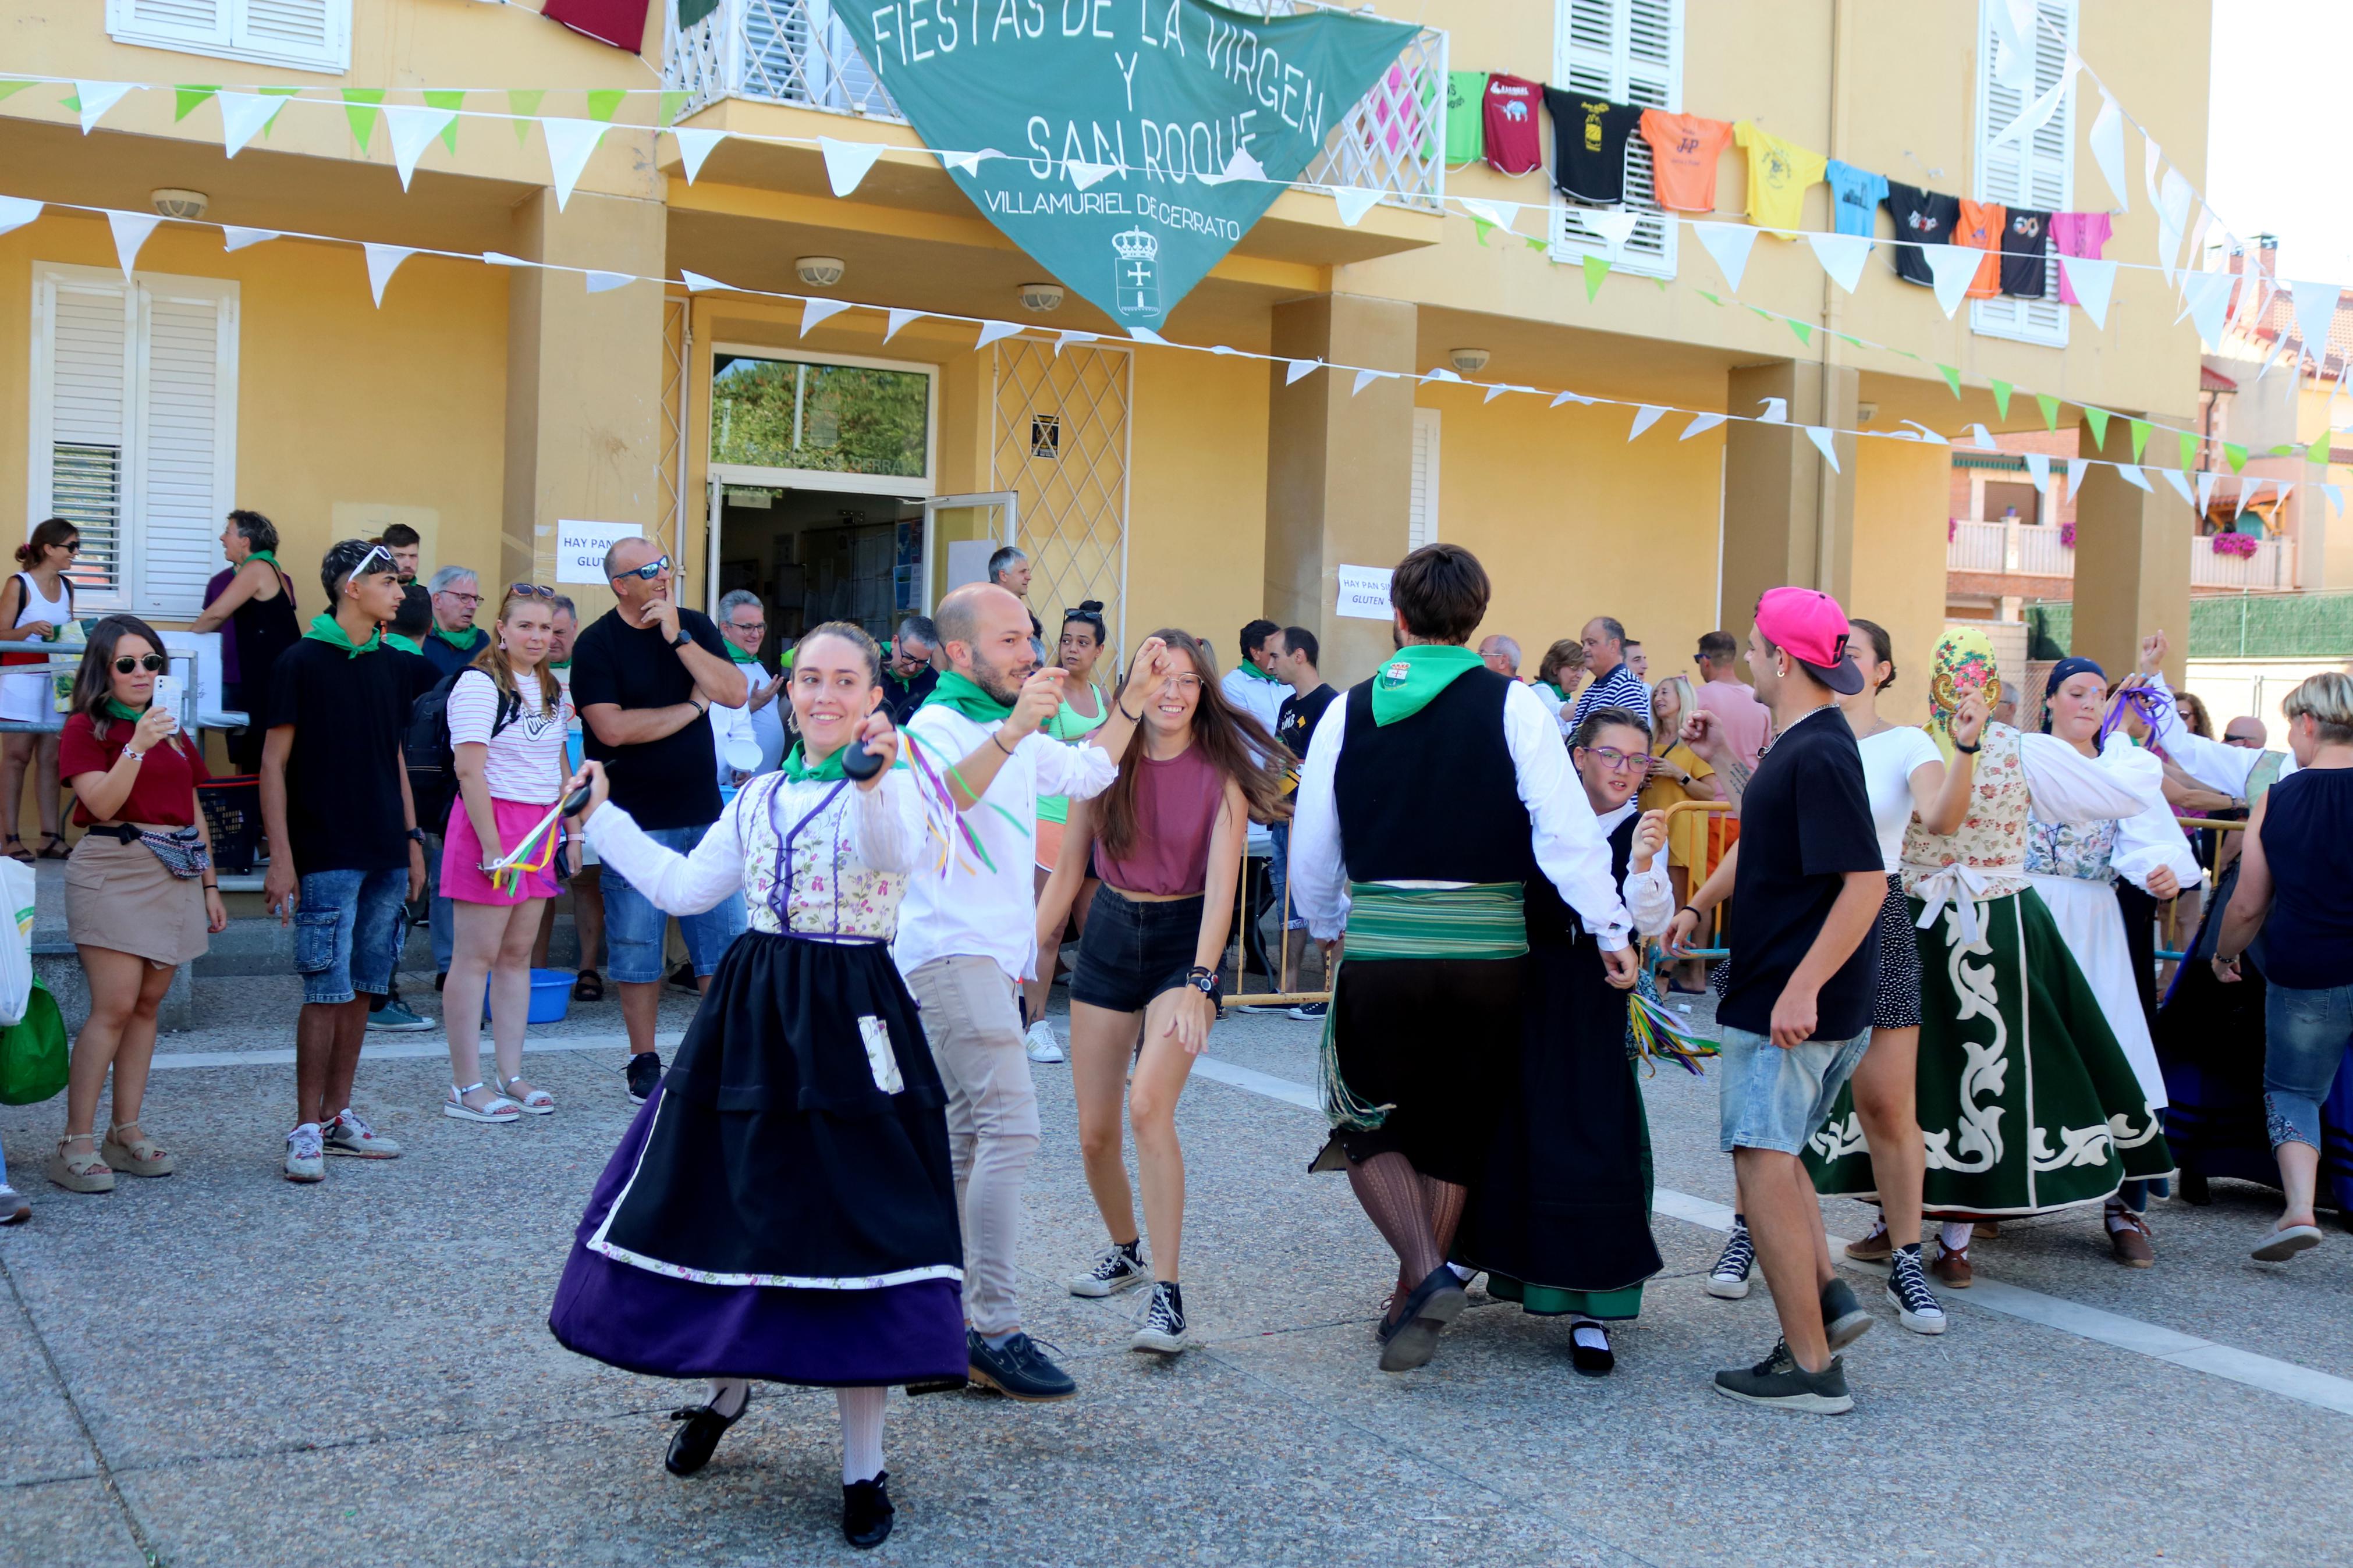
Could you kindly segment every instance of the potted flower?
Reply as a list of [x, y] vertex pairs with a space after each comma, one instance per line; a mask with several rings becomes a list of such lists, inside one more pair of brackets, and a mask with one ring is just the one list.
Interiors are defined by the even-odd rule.
[[2258, 542], [2253, 535], [2233, 531], [2213, 534], [2211, 539], [2211, 549], [2213, 554], [2242, 558], [2251, 558], [2257, 552]]

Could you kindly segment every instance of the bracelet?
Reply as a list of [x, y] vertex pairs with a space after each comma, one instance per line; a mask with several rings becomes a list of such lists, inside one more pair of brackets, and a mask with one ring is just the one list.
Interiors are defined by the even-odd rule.
[[1124, 705], [1114, 697], [1114, 706], [1124, 719], [1132, 723], [1141, 723], [1141, 715], [1128, 713]]
[[1000, 737], [997, 731], [991, 731], [989, 737], [992, 742], [1008, 758], [1012, 757], [1015, 753], [1013, 749], [1005, 746]]
[[1676, 912], [1677, 917], [1683, 912], [1690, 912], [1694, 914], [1696, 922], [1704, 923], [1707, 916], [1694, 906], [1687, 903], [1678, 909]]
[[1970, 755], [1978, 754], [1981, 748], [1981, 743], [1965, 745], [1956, 741], [1953, 745], [1957, 753]]
[[126, 745], [121, 754], [136, 763], [143, 762], [145, 752]]
[[218, 891], [218, 886], [217, 881], [206, 881], [201, 884], [204, 890]]

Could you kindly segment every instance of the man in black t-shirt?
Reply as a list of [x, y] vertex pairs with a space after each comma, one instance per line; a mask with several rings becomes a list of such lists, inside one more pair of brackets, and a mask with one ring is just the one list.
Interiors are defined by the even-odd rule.
[[[1266, 640], [1261, 656], [1268, 672], [1291, 684], [1293, 693], [1280, 700], [1275, 734], [1290, 753], [1286, 771], [1295, 782], [1297, 765], [1303, 761], [1316, 723], [1337, 694], [1321, 677], [1318, 668], [1320, 647], [1314, 633], [1303, 626], [1290, 626]], [[1287, 965], [1293, 989], [1309, 990], [1303, 970], [1307, 943], [1307, 921], [1288, 903], [1289, 822], [1280, 819], [1271, 826], [1272, 843], [1270, 884], [1272, 906], [1283, 911]], [[1321, 1002], [1301, 1004], [1289, 1009], [1293, 1017], [1314, 1020], [1323, 1018], [1329, 1005]]]
[[[1729, 1397], [1811, 1413], [1837, 1414], [1852, 1408], [1838, 1350], [1873, 1321], [1832, 1270], [1817, 1197], [1799, 1156], [1869, 1045], [1879, 950], [1872, 932], [1888, 894], [1858, 745], [1835, 698], [1860, 690], [1862, 676], [1847, 652], [1848, 619], [1833, 600], [1810, 589], [1782, 586], [1761, 595], [1746, 655], [1757, 695], [1772, 711], [1776, 736], [1741, 796], [1742, 834], [1734, 881], [1729, 984], [1719, 1005], [1721, 1146], [1733, 1155], [1747, 1231], [1772, 1292], [1784, 1343], [1757, 1366], [1718, 1373], [1715, 1387]], [[1671, 952], [1686, 949], [1700, 916], [1687, 906], [1669, 930]]]
[[[673, 603], [671, 562], [651, 540], [629, 536], [608, 549], [604, 567], [619, 603], [575, 639], [570, 693], [585, 727], [585, 755], [607, 764], [612, 799], [656, 842], [689, 854], [722, 812], [708, 709], [715, 702], [740, 708], [747, 700], [747, 683], [710, 618]], [[661, 1076], [654, 1038], [662, 974], [664, 913], [608, 865], [601, 872], [608, 971], [618, 985], [631, 1053], [627, 1074], [630, 1099], [641, 1104]], [[723, 952], [746, 924], [742, 896], [733, 895], [710, 911], [678, 917], [695, 973], [704, 990]]]

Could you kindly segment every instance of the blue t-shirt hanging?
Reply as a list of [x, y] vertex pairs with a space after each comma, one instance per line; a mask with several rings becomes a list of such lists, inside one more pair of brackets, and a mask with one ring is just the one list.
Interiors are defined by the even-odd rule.
[[1888, 183], [1884, 177], [1832, 159], [1826, 165], [1825, 178], [1832, 193], [1836, 233], [1871, 237], [1874, 231], [1875, 209], [1887, 194]]

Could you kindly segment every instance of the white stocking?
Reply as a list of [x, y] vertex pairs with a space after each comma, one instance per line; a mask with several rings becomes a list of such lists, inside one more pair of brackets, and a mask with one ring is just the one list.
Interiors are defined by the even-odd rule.
[[712, 1382], [712, 1392], [708, 1404], [714, 1413], [723, 1417], [731, 1419], [741, 1414], [748, 1398], [749, 1385], [748, 1380], [738, 1378], [713, 1378]]
[[1940, 1226], [1940, 1244], [1947, 1253], [1958, 1253], [1967, 1251], [1973, 1231], [1973, 1225], [1968, 1222], [1943, 1222]]
[[882, 1442], [886, 1390], [881, 1385], [836, 1389], [843, 1444], [842, 1476], [844, 1484], [873, 1479], [883, 1468]]

